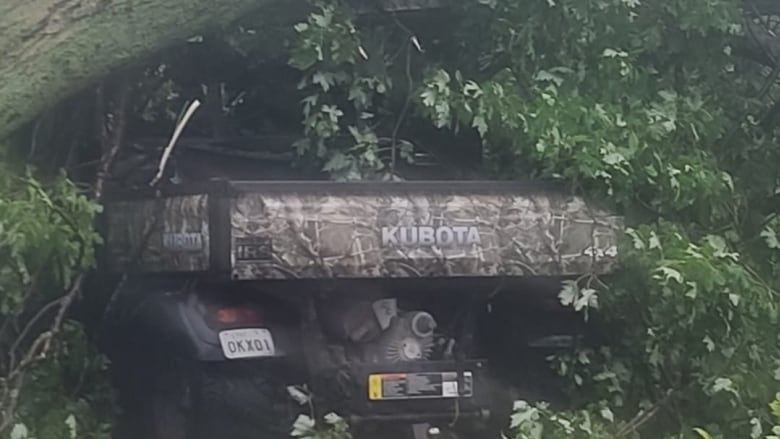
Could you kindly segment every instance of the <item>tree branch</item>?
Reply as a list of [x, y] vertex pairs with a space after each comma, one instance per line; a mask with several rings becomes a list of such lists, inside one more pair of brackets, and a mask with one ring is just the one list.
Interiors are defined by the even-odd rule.
[[[101, 141], [101, 147], [102, 153], [97, 172], [93, 196], [95, 200], [101, 201], [103, 197], [105, 183], [109, 175], [110, 169], [124, 141], [127, 121], [128, 99], [130, 88], [129, 81], [124, 81], [119, 87], [113, 116], [114, 126], [102, 128], [103, 135]], [[104, 122], [101, 127], [105, 126]]]
[[3, 37], [0, 42], [0, 139], [4, 138], [59, 101], [93, 83], [110, 72], [173, 43], [184, 42], [186, 38], [214, 27], [222, 26], [264, 7], [270, 11], [270, 0], [179, 0], [157, 1], [113, 0], [3, 0], [0, 4], [0, 27]]
[[[13, 360], [9, 364], [8, 374], [0, 380], [0, 408], [0, 433], [4, 432], [14, 421], [16, 407], [24, 385], [24, 379], [27, 369], [39, 361], [46, 359], [52, 348], [52, 344], [61, 333], [69, 310], [81, 292], [89, 269], [83, 267], [80, 272], [74, 277], [68, 290], [64, 295], [40, 309], [19, 334], [9, 354]], [[100, 143], [103, 145], [99, 168], [95, 180], [93, 196], [98, 202], [102, 197], [106, 178], [122, 144], [126, 127], [129, 83], [123, 83], [119, 89], [112, 115], [105, 115], [106, 118], [113, 116], [114, 123], [106, 131]], [[19, 363], [15, 364], [15, 352], [27, 336], [34, 324], [53, 308], [58, 308], [47, 330], [39, 334], [26, 350]], [[82, 243], [78, 260], [79, 267], [82, 263], [85, 243]], [[64, 216], [64, 212], [59, 211], [54, 207], [59, 214]]]

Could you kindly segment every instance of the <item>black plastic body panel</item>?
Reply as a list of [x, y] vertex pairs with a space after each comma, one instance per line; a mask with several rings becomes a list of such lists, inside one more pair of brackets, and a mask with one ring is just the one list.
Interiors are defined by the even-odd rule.
[[[274, 338], [276, 353], [274, 357], [255, 358], [251, 360], [276, 359], [298, 354], [299, 346], [297, 324], [291, 312], [273, 300], [266, 301], [263, 296], [254, 296], [250, 302], [228, 292], [205, 289], [161, 288], [158, 284], [146, 289], [142, 283], [134, 287], [144, 291], [127, 291], [124, 302], [120, 304], [112, 319], [110, 336], [107, 342], [108, 354], [124, 355], [124, 351], [138, 353], [150, 351], [201, 361], [228, 361], [239, 362], [244, 360], [229, 360], [224, 357], [219, 340], [220, 330], [244, 328], [267, 328]], [[215, 324], [209, 313], [223, 305], [251, 307], [260, 310], [264, 317], [261, 323]]]

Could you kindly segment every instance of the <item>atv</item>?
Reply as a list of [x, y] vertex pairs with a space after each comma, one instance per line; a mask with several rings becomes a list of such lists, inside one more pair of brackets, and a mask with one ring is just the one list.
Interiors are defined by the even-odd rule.
[[109, 304], [107, 350], [117, 379], [123, 414], [120, 430], [128, 439], [288, 438], [297, 415], [303, 414], [320, 423], [324, 414], [335, 413], [349, 424], [354, 438], [499, 438], [508, 421], [513, 400], [556, 400], [559, 386], [545, 358], [552, 352], [570, 347], [589, 331], [581, 316], [560, 305], [557, 297], [562, 281], [593, 273], [608, 273], [615, 267], [622, 219], [555, 188], [519, 182], [461, 181], [413, 181], [357, 182], [206, 179], [199, 181], [168, 178], [176, 184], [115, 191], [105, 208], [106, 242], [103, 268], [118, 284]]

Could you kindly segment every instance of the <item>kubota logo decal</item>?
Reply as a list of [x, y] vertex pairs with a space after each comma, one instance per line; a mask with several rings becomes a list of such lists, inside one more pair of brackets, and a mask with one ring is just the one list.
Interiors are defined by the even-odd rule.
[[199, 251], [203, 249], [203, 236], [199, 233], [164, 233], [162, 243], [164, 249], [172, 251]]
[[435, 227], [431, 226], [396, 226], [394, 227], [384, 227], [381, 229], [382, 241], [382, 246], [425, 246], [448, 247], [462, 245], [481, 244], [481, 239], [478, 228], [473, 226], [456, 226], [452, 227], [446, 226]]

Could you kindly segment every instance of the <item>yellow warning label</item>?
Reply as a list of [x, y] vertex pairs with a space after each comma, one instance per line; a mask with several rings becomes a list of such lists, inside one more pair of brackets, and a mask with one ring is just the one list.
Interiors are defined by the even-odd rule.
[[432, 398], [450, 398], [471, 397], [473, 393], [473, 377], [471, 371], [467, 371], [463, 373], [462, 389], [459, 381], [457, 372], [435, 372], [401, 373], [369, 374], [368, 379], [368, 396], [370, 401], [389, 400], [402, 400]]
[[382, 399], [382, 375], [369, 375], [369, 400], [378, 400]]

